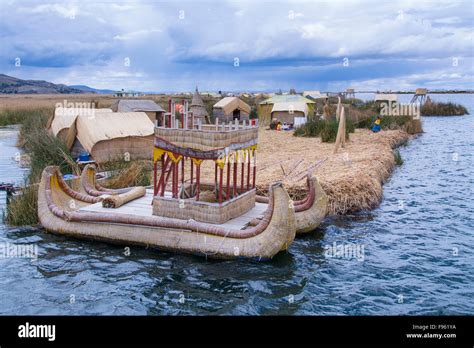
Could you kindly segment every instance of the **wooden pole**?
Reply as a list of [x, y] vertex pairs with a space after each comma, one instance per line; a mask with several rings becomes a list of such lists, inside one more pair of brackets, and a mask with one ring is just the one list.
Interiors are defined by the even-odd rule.
[[173, 194], [172, 192], [173, 198], [177, 198], [178, 194], [178, 186], [179, 166], [178, 168], [179, 163], [178, 162], [174, 162], [173, 165]]
[[181, 161], [181, 183], [184, 184], [184, 177], [185, 179], [184, 172], [185, 158], [183, 157]]
[[[171, 172], [171, 167], [167, 174], [166, 172], [170, 159], [167, 155], [163, 155], [162, 158], [162, 164], [161, 175], [158, 184], [157, 193], [161, 191], [161, 196], [164, 196], [165, 189], [166, 187], [166, 183], [168, 182], [169, 176]], [[163, 159], [166, 156], [166, 160]]]
[[345, 141], [345, 111], [343, 106], [341, 109], [341, 111], [337, 135], [333, 154], [337, 153], [338, 150], [340, 146], [344, 147]]
[[190, 178], [191, 176], [190, 180], [192, 186], [193, 183], [193, 170], [194, 166], [192, 158], [190, 158]]
[[251, 173], [250, 168], [250, 151], [247, 151], [247, 162], [248, 160], [247, 167], [247, 191], [249, 190], [250, 184], [250, 171]]
[[182, 105], [182, 112], [181, 114], [182, 118], [181, 116], [182, 122], [182, 127], [180, 128], [184, 129], [185, 127], [185, 116], [186, 118], [185, 111], [185, 101], [183, 98]]
[[216, 162], [215, 165], [215, 181], [214, 179], [215, 185], [216, 190], [217, 188], [217, 177], [218, 167]]
[[244, 171], [245, 167], [244, 161], [242, 158], [241, 167], [241, 193], [245, 192], [244, 191], [244, 175], [245, 169]]
[[[168, 156], [167, 161], [170, 163], [170, 167], [167, 174], [166, 173], [166, 177], [163, 183], [162, 192], [161, 196], [164, 196], [165, 191], [167, 183], [168, 183], [169, 177], [170, 177], [173, 172], [174, 174], [173, 167], [173, 163]], [[165, 167], [167, 167], [167, 164], [165, 164]]]
[[196, 201], [199, 201], [200, 189], [200, 164], [197, 164], [196, 169], [196, 184], [197, 182], [196, 189]]
[[[169, 99], [169, 108], [168, 123], [168, 128], [171, 128], [171, 121], [172, 105], [172, 101], [173, 100]], [[165, 127], [167, 126], [165, 125], [164, 125]]]
[[233, 196], [235, 197], [237, 194], [237, 187], [236, 189], [237, 182], [237, 162], [234, 156], [233, 171]]
[[256, 150], [254, 150], [253, 153], [253, 159], [254, 163], [253, 172], [253, 180], [252, 187], [255, 188], [256, 178]]
[[158, 190], [157, 183], [157, 166], [158, 160], [154, 162], [154, 179], [153, 183], [154, 191], [154, 197], [157, 193], [157, 188]]
[[219, 179], [219, 187], [218, 196], [219, 204], [222, 204], [222, 190], [223, 172], [223, 168], [219, 167], [219, 174], [220, 172]]
[[228, 160], [227, 167], [227, 179], [226, 186], [227, 184], [226, 191], [226, 200], [230, 200], [230, 163]]

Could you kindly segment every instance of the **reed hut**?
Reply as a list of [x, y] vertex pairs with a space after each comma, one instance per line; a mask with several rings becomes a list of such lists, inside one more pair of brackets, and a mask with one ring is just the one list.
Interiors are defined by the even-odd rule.
[[241, 121], [248, 121], [251, 107], [243, 101], [237, 97], [226, 97], [217, 102], [213, 107], [213, 114], [215, 118], [222, 122], [228, 122], [236, 120]]
[[328, 96], [327, 93], [321, 93], [321, 92], [317, 90], [313, 90], [311, 91], [304, 91], [302, 95], [306, 98], [307, 98], [314, 101], [324, 101], [328, 100]]
[[201, 122], [202, 124], [206, 123], [210, 123], [209, 116], [201, 96], [199, 93], [197, 86], [193, 96], [190, 107], [190, 112], [192, 112], [195, 122]]
[[300, 95], [276, 95], [259, 103], [258, 108], [259, 122], [268, 125], [273, 119], [277, 119], [281, 122], [291, 123], [296, 126], [300, 124], [305, 123], [308, 117], [314, 117], [314, 112], [315, 102], [307, 98]]
[[84, 151], [88, 152], [95, 161], [99, 163], [105, 162], [119, 158], [127, 160], [144, 159], [153, 159], [153, 142], [154, 126], [146, 113], [142, 112], [114, 113], [98, 113], [93, 117], [79, 115], [72, 126], [70, 127], [66, 137], [66, 142], [70, 150], [73, 157], [77, 157]]
[[154, 124], [160, 125], [162, 124], [158, 124], [163, 118], [165, 111], [161, 106], [152, 100], [134, 100], [122, 99], [115, 102], [111, 107], [112, 111], [121, 113], [124, 112], [126, 113], [131, 112], [142, 112], [146, 113], [149, 118]]
[[410, 104], [412, 104], [418, 102], [419, 102], [420, 106], [424, 104], [427, 99], [428, 90], [425, 88], [417, 88], [413, 97], [410, 102]]
[[347, 88], [345, 94], [344, 92], [345, 98], [349, 99], [351, 98], [355, 98], [355, 89], [353, 88]]
[[49, 124], [48, 128], [55, 136], [65, 140], [70, 127], [73, 125], [79, 115], [83, 115], [89, 117], [93, 117], [97, 113], [111, 113], [113, 110], [106, 108], [97, 109], [89, 108], [68, 108], [60, 107], [55, 109], [52, 119], [48, 122]]

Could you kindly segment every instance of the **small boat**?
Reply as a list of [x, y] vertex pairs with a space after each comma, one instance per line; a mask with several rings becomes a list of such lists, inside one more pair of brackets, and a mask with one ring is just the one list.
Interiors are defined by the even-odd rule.
[[[288, 194], [279, 182], [271, 186], [269, 203], [265, 210], [258, 204], [250, 211], [237, 218], [220, 225], [156, 216], [152, 214], [151, 200], [153, 199], [153, 190], [147, 190], [146, 195], [116, 209], [104, 208], [101, 201], [112, 193], [108, 192], [95, 196], [73, 190], [63, 179], [58, 167], [50, 166], [43, 171], [38, 194], [38, 213], [40, 222], [45, 229], [53, 233], [92, 240], [98, 240], [125, 245], [140, 245], [168, 251], [188, 253], [214, 258], [224, 259], [247, 258], [262, 260], [269, 260], [279, 252], [288, 248], [294, 238], [296, 229], [294, 209], [290, 207]], [[257, 225], [252, 226], [248, 223], [258, 215], [263, 216]], [[112, 194], [125, 191], [120, 190]]]

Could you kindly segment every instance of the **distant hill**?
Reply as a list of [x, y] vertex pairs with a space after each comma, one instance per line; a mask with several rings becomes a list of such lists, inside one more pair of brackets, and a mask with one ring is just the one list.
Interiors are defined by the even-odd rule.
[[68, 87], [80, 90], [87, 93], [109, 94], [112, 94], [118, 92], [114, 90], [104, 89], [97, 89], [84, 85], [71, 85]]
[[85, 93], [84, 91], [78, 89], [72, 88], [66, 85], [62, 84], [55, 84], [47, 81], [39, 80], [24, 80], [3, 74], [0, 74], [0, 93], [15, 94], [62, 94]]
[[55, 84], [47, 81], [39, 80], [24, 80], [3, 74], [0, 74], [0, 93], [11, 94], [68, 94], [87, 93], [91, 93], [90, 91], [86, 91], [72, 87], [62, 84]]

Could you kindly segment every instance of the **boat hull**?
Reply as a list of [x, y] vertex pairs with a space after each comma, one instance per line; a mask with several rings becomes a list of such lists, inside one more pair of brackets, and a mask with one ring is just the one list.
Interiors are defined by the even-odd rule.
[[274, 184], [271, 189], [272, 203], [269, 208], [271, 212], [267, 213], [261, 225], [244, 230], [225, 230], [216, 226], [189, 221], [174, 221], [165, 218], [152, 216], [148, 217], [126, 216], [117, 217], [112, 214], [84, 213], [77, 208], [90, 203], [81, 201], [82, 196], [72, 197], [70, 192], [66, 192], [60, 175], [56, 167], [47, 167], [43, 172], [38, 194], [38, 214], [41, 223], [46, 230], [53, 233], [91, 240], [98, 240], [127, 246], [132, 245], [139, 245], [168, 251], [194, 254], [211, 258], [225, 259], [246, 258], [261, 260], [269, 260], [279, 252], [288, 248], [294, 238], [296, 230], [296, 222], [294, 210], [291, 206], [289, 196], [281, 184]]

